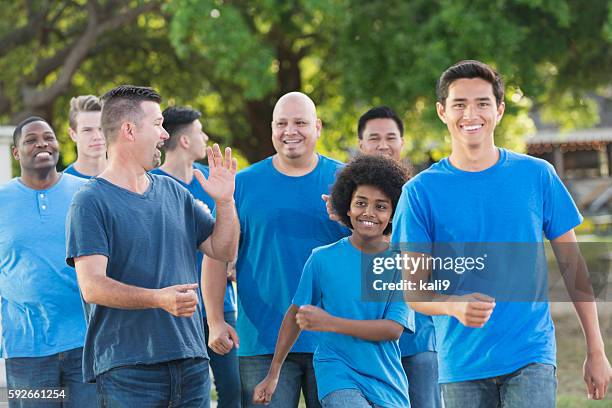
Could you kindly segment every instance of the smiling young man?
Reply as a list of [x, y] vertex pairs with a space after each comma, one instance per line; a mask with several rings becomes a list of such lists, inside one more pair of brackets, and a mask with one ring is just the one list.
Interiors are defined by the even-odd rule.
[[[271, 125], [273, 146], [277, 154], [255, 164], [237, 174], [235, 198], [241, 226], [241, 237], [236, 266], [238, 294], [238, 316], [237, 327], [241, 340], [238, 352], [241, 379], [243, 408], [251, 406], [254, 387], [266, 376], [271, 363], [279, 328], [299, 282], [303, 267], [313, 248], [334, 242], [347, 235], [349, 231], [329, 219], [320, 194], [327, 193], [341, 164], [336, 161], [316, 153], [315, 149], [322, 127], [312, 100], [303, 93], [291, 92], [281, 97], [275, 105]], [[312, 363], [312, 356], [317, 342], [314, 333], [304, 333], [292, 349], [280, 375], [279, 388], [270, 406], [286, 408], [297, 407], [301, 389], [308, 407], [319, 406]], [[217, 326], [224, 323], [222, 311], [209, 308], [208, 300], [210, 296], [204, 292], [212, 342], [219, 338]], [[213, 270], [225, 271], [225, 265], [205, 260], [205, 270], [209, 273]], [[226, 343], [220, 352], [227, 352], [232, 344]]]
[[75, 265], [80, 288], [86, 302], [93, 304], [85, 341], [83, 363], [85, 380], [96, 382], [99, 402], [104, 407], [164, 406], [189, 407], [209, 407], [210, 385], [201, 309], [198, 305], [198, 275], [196, 249], [220, 261], [233, 260], [238, 242], [238, 226], [233, 197], [236, 163], [227, 147], [224, 161], [218, 145], [208, 149], [210, 172], [207, 180], [196, 170], [195, 176], [215, 202], [217, 220], [181, 186], [169, 178], [147, 173], [161, 163], [161, 147], [169, 135], [164, 129], [159, 95], [151, 88], [121, 85], [103, 95], [102, 126], [109, 148], [109, 165], [99, 176], [91, 180], [74, 198], [67, 222], [67, 262]]
[[[56, 171], [59, 154], [59, 145], [53, 130], [46, 120], [39, 117], [29, 117], [16, 126], [13, 136], [13, 156], [20, 164], [21, 176], [0, 187], [0, 201], [3, 205], [0, 226], [0, 287], [2, 330], [0, 348], [6, 360], [7, 384], [9, 389], [26, 390], [57, 389], [59, 394], [64, 389], [64, 402], [74, 406], [91, 406], [96, 402], [95, 385], [83, 383], [82, 372], [82, 353], [86, 326], [74, 269], [65, 265], [65, 219], [73, 196], [86, 182], [70, 175], [62, 175]], [[28, 399], [11, 399], [9, 407], [29, 406]]]
[[[476, 61], [462, 61], [445, 70], [438, 82], [436, 107], [439, 118], [446, 124], [451, 137], [452, 149], [449, 156], [418, 175], [405, 185], [393, 222], [393, 242], [431, 245], [435, 243], [532, 243], [539, 246], [546, 236], [556, 248], [576, 240], [573, 229], [583, 221], [576, 206], [551, 165], [544, 161], [496, 147], [494, 141], [494, 130], [504, 114], [504, 89], [501, 77], [489, 65]], [[495, 302], [492, 298], [478, 294], [466, 295], [458, 302], [450, 301], [414, 302], [410, 305], [419, 312], [434, 315], [442, 392], [445, 408], [482, 407], [554, 407], [556, 396], [556, 355], [554, 329], [548, 304], [544, 302], [514, 301]], [[575, 302], [575, 307], [585, 334], [587, 346], [585, 374], [589, 398], [603, 399], [611, 373], [610, 366], [605, 354], [594, 302]]]
[[81, 96], [73, 97], [70, 102], [69, 121], [69, 136], [76, 145], [77, 149], [77, 160], [66, 168], [64, 172], [79, 177], [88, 179], [98, 175], [104, 170], [107, 164], [106, 151], [106, 143], [101, 126], [101, 105], [98, 97], [91, 95], [83, 95]]

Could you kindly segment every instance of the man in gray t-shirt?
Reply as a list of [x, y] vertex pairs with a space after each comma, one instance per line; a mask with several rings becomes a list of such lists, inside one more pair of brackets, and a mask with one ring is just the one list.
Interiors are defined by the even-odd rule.
[[[160, 163], [160, 147], [168, 136], [162, 125], [159, 95], [149, 87], [120, 86], [103, 95], [102, 126], [109, 148], [109, 164], [106, 170], [84, 187], [74, 198], [67, 221], [67, 262], [74, 265], [85, 302], [93, 304], [84, 349], [84, 376], [87, 381], [96, 381], [99, 400], [103, 406], [120, 407], [169, 405], [207, 407], [209, 403], [208, 357], [205, 350], [201, 308], [198, 304], [196, 256], [194, 249], [198, 248], [214, 259], [229, 262], [235, 255], [238, 239], [238, 227], [233, 198], [236, 161], [231, 159], [231, 151], [226, 149], [224, 161], [218, 145], [208, 149], [210, 173], [207, 180], [197, 171], [196, 176], [204, 189], [215, 201], [217, 221], [179, 184], [168, 178], [147, 174]], [[226, 279], [224, 274], [209, 279]]]

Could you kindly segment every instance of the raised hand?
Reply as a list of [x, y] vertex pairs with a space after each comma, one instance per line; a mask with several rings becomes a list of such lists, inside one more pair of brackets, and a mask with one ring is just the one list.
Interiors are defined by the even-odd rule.
[[255, 387], [253, 394], [252, 400], [254, 404], [262, 404], [267, 405], [269, 404], [277, 386], [278, 382], [278, 377], [274, 377], [269, 374]]
[[232, 157], [231, 148], [226, 147], [225, 152], [225, 161], [223, 158], [220, 148], [218, 144], [214, 144], [212, 148], [210, 147], [207, 148], [207, 153], [209, 168], [209, 176], [207, 180], [199, 170], [194, 170], [194, 175], [204, 189], [217, 204], [232, 201], [235, 184], [235, 177], [237, 169], [237, 160]]
[[324, 310], [316, 306], [309, 305], [305, 305], [300, 307], [296, 315], [296, 321], [300, 329], [312, 331], [330, 331], [333, 320], [333, 316], [328, 313]]
[[199, 285], [196, 283], [192, 284], [184, 284], [171, 286], [160, 289], [156, 291], [159, 307], [165, 310], [175, 316], [180, 317], [191, 317], [197, 308], [198, 300], [196, 291]]

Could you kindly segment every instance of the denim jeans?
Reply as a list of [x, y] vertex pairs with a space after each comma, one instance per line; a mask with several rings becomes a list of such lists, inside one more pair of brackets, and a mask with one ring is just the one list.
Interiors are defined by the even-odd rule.
[[[307, 408], [317, 408], [321, 406], [318, 400], [316, 383], [312, 361], [313, 353], [289, 353], [282, 367], [278, 384], [276, 390], [268, 407], [273, 408], [298, 408], [301, 388], [303, 392]], [[264, 379], [268, 372], [273, 355], [262, 355], [258, 356], [239, 357], [240, 373], [242, 392], [242, 408], [255, 407], [252, 402], [253, 391], [258, 383]]]
[[[213, 378], [218, 397], [218, 408], [241, 408], [240, 387], [240, 378], [237, 352], [234, 347], [227, 355], [216, 354], [213, 350], [207, 347], [207, 351], [210, 359], [210, 364], [213, 374]], [[227, 312], [223, 314], [225, 322], [236, 328], [236, 312]], [[209, 332], [208, 324], [206, 318], [204, 318], [204, 323], [206, 343], [208, 344]]]
[[446, 408], [531, 408], [535, 407], [542, 408], [554, 408], [556, 404], [556, 392], [557, 384], [555, 367], [548, 364], [532, 363], [510, 374], [478, 380], [441, 384], [442, 394]]
[[97, 376], [96, 380], [99, 408], [136, 408], [141, 407], [154, 408], [159, 407], [210, 408], [210, 384], [208, 359], [199, 358], [189, 358], [148, 365], [133, 365], [116, 367]]
[[10, 399], [9, 408], [34, 407], [40, 408], [45, 407], [72, 407], [77, 408], [95, 406], [96, 396], [95, 384], [84, 383], [82, 369], [82, 347], [43, 357], [29, 357], [7, 358], [5, 362], [7, 379], [7, 388], [15, 390], [36, 390], [54, 388], [66, 388], [66, 399], [62, 399], [62, 404], [58, 404], [59, 400], [49, 401], [21, 399]]
[[346, 407], [355, 408], [383, 408], [367, 400], [359, 390], [355, 389], [343, 389], [341, 390], [334, 391], [322, 398], [321, 404], [323, 408], [348, 408]]
[[411, 408], [441, 408], [440, 388], [438, 382], [438, 366], [437, 353], [432, 351], [426, 351], [411, 356], [401, 357], [402, 365], [407, 376], [409, 385], [409, 396]]

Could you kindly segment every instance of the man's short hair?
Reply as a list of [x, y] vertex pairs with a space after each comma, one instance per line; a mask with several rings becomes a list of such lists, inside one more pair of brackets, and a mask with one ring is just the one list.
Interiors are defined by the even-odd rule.
[[403, 136], [404, 129], [402, 120], [399, 117], [392, 109], [386, 106], [379, 106], [370, 109], [366, 112], [359, 118], [358, 125], [358, 138], [362, 139], [365, 128], [368, 121], [376, 119], [390, 119], [394, 120], [398, 128], [400, 133], [400, 137], [404, 137]]
[[71, 98], [70, 102], [69, 119], [69, 125], [72, 130], [77, 131], [77, 117], [78, 113], [83, 112], [98, 112], [102, 110], [102, 106], [98, 97], [93, 95], [83, 95]]
[[101, 122], [102, 130], [108, 143], [112, 142], [116, 140], [118, 132], [123, 122], [128, 121], [139, 122], [142, 118], [144, 111], [142, 110], [141, 103], [147, 101], [151, 101], [157, 103], [161, 103], [161, 97], [153, 88], [130, 85], [122, 85], [114, 88], [109, 91], [100, 98], [102, 103], [102, 109]]
[[455, 64], [444, 71], [438, 81], [436, 91], [438, 101], [444, 106], [447, 97], [449, 86], [456, 80], [464, 78], [479, 78], [489, 82], [492, 86], [497, 106], [499, 106], [504, 100], [504, 86], [502, 78], [493, 68], [486, 64], [475, 60], [464, 60]]
[[188, 126], [201, 117], [201, 112], [187, 107], [168, 107], [162, 112], [164, 119], [163, 126], [169, 135], [169, 138], [164, 143], [164, 147], [166, 151], [173, 151], [176, 147], [178, 138]]
[[45, 123], [51, 127], [51, 126], [47, 120], [41, 117], [37, 116], [31, 116], [19, 122], [16, 126], [13, 133], [13, 145], [16, 147], [22, 135], [22, 131], [23, 127], [30, 123], [38, 121], [44, 122]]

